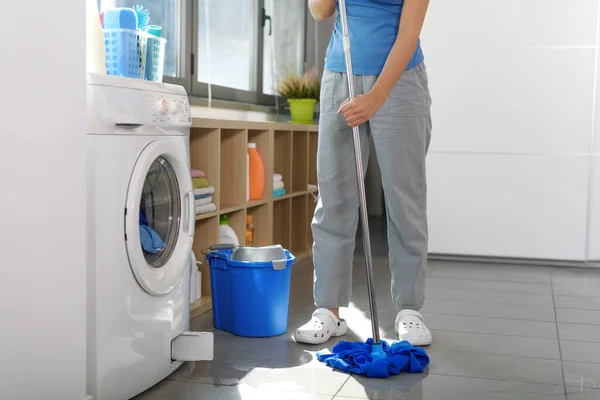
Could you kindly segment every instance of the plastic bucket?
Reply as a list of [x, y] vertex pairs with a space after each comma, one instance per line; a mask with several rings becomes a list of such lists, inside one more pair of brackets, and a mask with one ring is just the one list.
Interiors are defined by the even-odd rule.
[[246, 337], [270, 337], [282, 335], [287, 331], [289, 301], [292, 267], [296, 259], [289, 251], [285, 250], [286, 259], [263, 262], [236, 261], [231, 259], [232, 249], [213, 251], [207, 254], [211, 275], [211, 284], [213, 307], [213, 320], [215, 328], [230, 332], [236, 335]]

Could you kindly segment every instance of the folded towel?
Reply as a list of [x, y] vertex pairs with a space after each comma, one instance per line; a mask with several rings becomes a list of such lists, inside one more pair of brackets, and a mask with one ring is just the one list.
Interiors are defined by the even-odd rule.
[[213, 196], [211, 195], [213, 194], [206, 194], [204, 195], [195, 195], [195, 200], [205, 199]]
[[205, 173], [203, 171], [196, 169], [192, 169], [191, 172], [191, 177], [194, 178], [203, 178], [205, 177]]
[[282, 189], [277, 189], [273, 191], [273, 197], [278, 197], [283, 196], [287, 193], [286, 192], [285, 188], [280, 188]]
[[146, 225], [139, 225], [139, 231], [141, 244], [144, 251], [151, 254], [157, 254], [165, 249], [166, 245], [159, 236], [153, 229]]
[[276, 182], [274, 182], [273, 187], [274, 190], [281, 189], [285, 187], [285, 186], [284, 182], [280, 181]]
[[215, 193], [215, 188], [211, 186], [204, 188], [195, 188], [194, 191], [194, 195], [196, 196], [211, 195]]
[[208, 197], [195, 200], [195, 207], [198, 207], [206, 205], [212, 203], [213, 199], [212, 200], [212, 196], [208, 196]]
[[282, 181], [283, 178], [281, 174], [274, 173], [273, 178], [274, 182], [277, 182]]
[[332, 350], [332, 354], [328, 354], [323, 352], [317, 353], [317, 359], [336, 369], [350, 373], [365, 375], [370, 378], [385, 378], [391, 375], [398, 375], [402, 372], [413, 373], [421, 373], [430, 361], [429, 357], [424, 349], [414, 347], [405, 341], [392, 343], [391, 347], [386, 341], [381, 341], [382, 349], [386, 356], [386, 359], [379, 359], [371, 356], [373, 347], [373, 339], [368, 339], [366, 343], [340, 341]]
[[208, 204], [196, 207], [195, 208], [195, 214], [197, 215], [210, 213], [216, 211], [217, 208], [215, 204], [214, 203], [210, 203]]
[[194, 189], [206, 188], [210, 186], [209, 182], [208, 181], [206, 178], [192, 178], [193, 185]]

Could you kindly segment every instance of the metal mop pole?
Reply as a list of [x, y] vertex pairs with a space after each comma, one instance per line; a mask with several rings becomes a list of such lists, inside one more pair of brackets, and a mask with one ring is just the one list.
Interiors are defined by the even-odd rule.
[[[355, 155], [357, 177], [359, 192], [360, 209], [363, 235], [363, 244], [366, 270], [367, 286], [374, 344], [380, 344], [379, 326], [374, 285], [370, 236], [364, 179], [364, 175], [361, 151], [359, 128], [357, 125], [353, 130], [354, 151]], [[349, 99], [352, 100], [355, 96], [354, 79], [352, 67], [350, 43], [349, 36], [345, 0], [339, 0], [339, 8], [342, 28], [345, 59], [349, 90]]]

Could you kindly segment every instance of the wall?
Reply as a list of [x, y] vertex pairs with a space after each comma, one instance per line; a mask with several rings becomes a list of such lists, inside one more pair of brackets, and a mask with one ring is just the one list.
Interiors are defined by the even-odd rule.
[[[0, 332], [0, 398], [13, 400], [24, 399], [76, 400], [85, 396], [86, 352], [85, 337], [85, 185], [85, 2], [78, 0], [56, 0], [19, 5], [14, 2], [4, 1], [0, 3], [0, 25], [7, 38], [2, 45], [2, 62], [0, 66], [0, 134], [2, 141], [0, 152], [3, 167], [2, 192], [0, 199], [0, 263], [2, 270], [0, 298], [2, 328]], [[52, 33], [52, 37], [40, 37], [40, 32]]]
[[429, 162], [429, 200], [431, 252], [438, 253], [483, 256], [579, 260], [600, 259], [600, 151], [600, 129], [598, 117], [598, 0], [578, 0], [577, 5], [566, 7], [563, 0], [509, 0], [501, 2], [474, 0], [432, 1], [422, 37], [427, 62], [433, 99], [434, 135]]

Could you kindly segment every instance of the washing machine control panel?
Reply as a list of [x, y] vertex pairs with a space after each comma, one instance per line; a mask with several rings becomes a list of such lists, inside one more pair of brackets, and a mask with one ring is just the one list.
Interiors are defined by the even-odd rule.
[[155, 96], [151, 101], [151, 109], [153, 122], [159, 124], [182, 125], [190, 125], [192, 120], [189, 103], [187, 97], [181, 96], [159, 95], [161, 94]]

